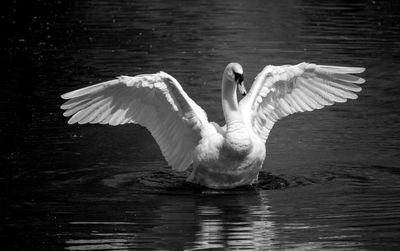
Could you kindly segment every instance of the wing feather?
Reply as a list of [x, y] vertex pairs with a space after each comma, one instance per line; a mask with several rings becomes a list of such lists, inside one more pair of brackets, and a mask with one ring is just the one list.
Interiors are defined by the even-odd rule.
[[351, 73], [355, 74], [364, 72], [365, 70], [365, 68], [359, 67], [344, 67], [338, 66], [322, 65], [318, 65], [319, 68], [325, 70], [329, 72], [336, 73]]
[[69, 124], [77, 123], [81, 124], [92, 123], [108, 124], [114, 126], [129, 123], [137, 123], [146, 127], [151, 133], [160, 147], [161, 151], [169, 164], [176, 170], [184, 170], [189, 167], [193, 160], [192, 152], [200, 140], [202, 131], [208, 123], [206, 114], [184, 91], [178, 82], [173, 77], [163, 72], [153, 74], [140, 75], [133, 77], [123, 76], [116, 79], [86, 87], [63, 94], [62, 98], [67, 100], [60, 108], [66, 111], [62, 114], [67, 117], [72, 117], [68, 120]]
[[293, 66], [289, 65], [279, 66], [267, 66], [259, 73], [254, 82], [252, 87], [246, 97], [242, 99], [239, 105], [242, 113], [245, 117], [246, 122], [252, 126], [254, 131], [261, 139], [266, 140], [275, 122], [284, 117], [297, 112], [301, 112], [310, 111], [334, 104], [336, 102], [342, 103], [350, 99], [357, 99], [357, 92], [361, 92], [361, 87], [357, 85], [365, 83], [364, 79], [353, 74], [361, 73], [366, 69], [361, 67], [345, 67], [303, 63]]

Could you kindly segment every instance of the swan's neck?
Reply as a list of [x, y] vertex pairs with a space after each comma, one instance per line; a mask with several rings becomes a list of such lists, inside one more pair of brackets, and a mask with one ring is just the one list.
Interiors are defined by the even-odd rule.
[[243, 153], [245, 156], [250, 148], [251, 143], [247, 129], [243, 121], [239, 108], [237, 99], [236, 88], [237, 90], [236, 84], [228, 82], [229, 81], [224, 75], [222, 82], [222, 105], [227, 127], [226, 132], [225, 139], [225, 143], [226, 149], [230, 153], [234, 154], [234, 156], [243, 156], [240, 154], [237, 153]]
[[234, 124], [238, 122], [242, 122], [242, 118], [239, 110], [236, 91], [237, 88], [235, 84], [231, 83], [229, 83], [229, 80], [224, 76], [223, 75], [222, 86], [222, 90], [221, 94], [222, 106], [224, 115], [226, 122], [228, 128], [230, 124]]
[[228, 79], [223, 75], [222, 86], [222, 106], [225, 119], [227, 128], [227, 137], [231, 135], [232, 136], [248, 137], [248, 134], [241, 115], [238, 104], [236, 91], [237, 89], [236, 84], [230, 83]]

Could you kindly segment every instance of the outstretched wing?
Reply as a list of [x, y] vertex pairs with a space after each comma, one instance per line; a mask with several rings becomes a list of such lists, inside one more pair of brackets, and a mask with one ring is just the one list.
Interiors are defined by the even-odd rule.
[[163, 72], [154, 74], [140, 75], [134, 77], [122, 76], [116, 79], [69, 92], [61, 96], [64, 99], [70, 99], [60, 107], [65, 110], [63, 115], [67, 117], [72, 116], [69, 120], [69, 124], [80, 123], [78, 124], [93, 123], [108, 124], [113, 126], [129, 123], [137, 123], [148, 128], [160, 147], [162, 152], [168, 163], [175, 170], [185, 170], [192, 162], [192, 154], [201, 137], [201, 131], [208, 122], [206, 114], [185, 92], [177, 81], [171, 76]]
[[267, 139], [270, 131], [276, 121], [293, 113], [300, 112], [310, 111], [334, 104], [336, 102], [345, 102], [349, 99], [356, 99], [358, 95], [354, 94], [362, 90], [357, 84], [365, 83], [365, 79], [350, 74], [361, 73], [366, 69], [358, 67], [342, 67], [302, 63], [297, 65], [271, 66], [266, 66], [263, 70], [256, 78], [249, 93], [240, 102], [240, 108], [245, 117], [246, 122], [250, 123], [255, 133], [260, 136], [263, 140]]

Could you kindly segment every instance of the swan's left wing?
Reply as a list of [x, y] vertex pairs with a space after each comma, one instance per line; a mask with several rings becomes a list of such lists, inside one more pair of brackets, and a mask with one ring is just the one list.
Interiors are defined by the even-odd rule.
[[128, 123], [137, 123], [147, 128], [155, 139], [168, 163], [173, 169], [181, 171], [189, 167], [193, 160], [192, 154], [208, 124], [208, 120], [205, 113], [185, 92], [177, 81], [171, 76], [163, 72], [153, 74], [145, 74], [132, 77], [122, 76], [113, 80], [73, 91], [62, 95], [62, 99], [70, 99], [60, 107], [65, 110], [64, 116], [72, 116], [67, 123], [72, 124], [96, 123], [114, 125], [120, 125]]
[[246, 122], [250, 124], [254, 131], [261, 139], [266, 140], [275, 122], [284, 117], [297, 112], [301, 112], [310, 111], [334, 104], [336, 102], [345, 102], [349, 99], [356, 99], [358, 95], [354, 94], [362, 90], [357, 84], [365, 83], [365, 79], [350, 74], [361, 73], [366, 69], [358, 67], [342, 67], [302, 63], [297, 65], [271, 66], [266, 66], [261, 73], [258, 74], [248, 94], [240, 102], [240, 109], [245, 118]]

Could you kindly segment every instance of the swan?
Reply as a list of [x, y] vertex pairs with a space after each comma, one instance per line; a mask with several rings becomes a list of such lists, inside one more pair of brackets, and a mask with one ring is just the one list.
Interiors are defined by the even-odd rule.
[[[68, 124], [100, 123], [115, 126], [129, 123], [142, 125], [148, 129], [158, 144], [165, 159], [174, 170], [183, 171], [192, 168], [187, 181], [214, 189], [227, 189], [256, 183], [266, 155], [265, 143], [274, 124], [279, 120], [293, 113], [310, 111], [358, 97], [356, 93], [361, 91], [360, 85], [366, 80], [352, 74], [362, 73], [365, 69], [360, 67], [345, 67], [313, 64], [304, 62], [296, 65], [267, 66], [257, 75], [248, 94], [244, 86], [243, 67], [238, 63], [229, 63], [223, 72], [221, 98], [226, 125], [221, 128], [216, 122], [209, 122], [205, 111], [190, 98], [176, 79], [164, 72], [132, 76], [121, 76], [109, 81], [93, 85], [63, 94], [62, 98], [67, 100], [60, 108], [66, 111], [62, 115], [69, 117]], [[238, 103], [237, 91], [244, 96]]]

